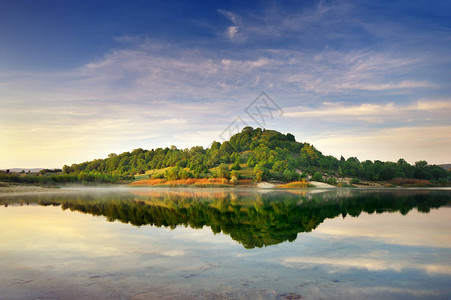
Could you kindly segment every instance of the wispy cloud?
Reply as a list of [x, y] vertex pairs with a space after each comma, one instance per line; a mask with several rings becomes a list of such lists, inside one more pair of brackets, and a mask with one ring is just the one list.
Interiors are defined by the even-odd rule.
[[[382, 74], [389, 69], [393, 71], [405, 72], [418, 61], [410, 58], [393, 58], [389, 54], [362, 52], [341, 53], [334, 51], [325, 51], [313, 56], [300, 51], [267, 49], [255, 51], [251, 59], [237, 59], [205, 50], [177, 49], [170, 45], [146, 39], [137, 39], [122, 49], [113, 50], [100, 59], [91, 62], [71, 72], [59, 73], [17, 75], [11, 74], [12, 78], [16, 77], [3, 92], [0, 101], [5, 104], [1, 123], [3, 139], [12, 141], [3, 147], [4, 153], [10, 147], [27, 148], [27, 142], [41, 136], [34, 144], [46, 145], [41, 152], [51, 148], [66, 152], [57, 145], [71, 136], [71, 142], [65, 141], [63, 145], [72, 145], [73, 152], [83, 153], [83, 145], [97, 143], [99, 147], [96, 155], [101, 156], [110, 151], [125, 151], [129, 148], [161, 146], [176, 143], [169, 139], [175, 132], [168, 126], [170, 122], [183, 122], [184, 131], [202, 131], [205, 122], [215, 124], [218, 134], [232, 121], [261, 90], [266, 90], [276, 99], [287, 99], [278, 104], [284, 107], [288, 118], [316, 118], [319, 123], [325, 118], [357, 118], [364, 122], [380, 123], [390, 117], [399, 119], [399, 113], [404, 114], [404, 120], [431, 118], [433, 114], [445, 116], [449, 110], [449, 100], [434, 101], [420, 100], [404, 105], [392, 101], [384, 104], [374, 102], [350, 101], [341, 95], [333, 102], [323, 102], [319, 105], [309, 99], [321, 99], [321, 95], [337, 95], [345, 90], [349, 91], [351, 82], [358, 87], [356, 94], [366, 85], [383, 80]], [[412, 87], [435, 88], [424, 81], [405, 79], [395, 86], [389, 85], [377, 87], [404, 89], [408, 94]], [[206, 140], [183, 140], [183, 134], [178, 141], [178, 146], [205, 144], [218, 137], [210, 132], [209, 136], [195, 135]], [[292, 106], [298, 99], [311, 106]], [[48, 150], [48, 155], [58, 156], [52, 151]], [[71, 158], [66, 160], [78, 161], [82, 158]], [[165, 131], [164, 138], [156, 133]], [[22, 141], [12, 136], [23, 136]], [[312, 98], [311, 93], [317, 94]], [[427, 114], [415, 115], [422, 112]]]
[[373, 84], [358, 84], [346, 83], [341, 86], [344, 88], [354, 89], [361, 90], [377, 91], [386, 90], [403, 89], [435, 87], [435, 84], [425, 81], [402, 81], [398, 83]]
[[[79, 70], [80, 75], [86, 78], [85, 83], [96, 83], [98, 88], [104, 88], [100, 94], [105, 97], [109, 92], [127, 98], [148, 95], [165, 98], [174, 97], [210, 98], [212, 96], [217, 97], [245, 92], [250, 89], [264, 90], [277, 87], [277, 94], [304, 95], [310, 92], [327, 95], [353, 91], [358, 94], [362, 90], [377, 91], [394, 90], [398, 93], [411, 93], [412, 88], [433, 88], [438, 86], [425, 80], [407, 79], [394, 83], [385, 74], [390, 73], [393, 78], [414, 69], [421, 60], [419, 58], [395, 57], [388, 53], [365, 51], [338, 52], [326, 50], [319, 54], [310, 55], [300, 51], [267, 49], [250, 51], [253, 55], [248, 59], [237, 60], [226, 55], [219, 56], [215, 51], [174, 49], [171, 45], [160, 45], [157, 51], [142, 44], [131, 48], [113, 51], [100, 60], [88, 64]], [[127, 90], [122, 94], [121, 89]]]
[[[413, 159], [421, 155], [419, 151], [398, 145], [407, 155], [389, 145], [396, 135], [415, 130], [426, 141], [434, 142], [437, 137], [433, 127], [441, 132], [449, 127], [450, 97], [451, 90], [446, 80], [451, 62], [448, 49], [451, 42], [447, 28], [423, 27], [397, 21], [382, 15], [375, 19], [361, 6], [347, 2], [323, 2], [295, 4], [270, 3], [251, 11], [241, 8], [215, 9], [213, 13], [227, 18], [225, 23], [207, 24], [211, 39], [182, 41], [139, 35], [114, 36], [116, 44], [103, 54], [88, 58], [84, 64], [65, 70], [33, 72], [6, 71], [0, 73], [0, 139], [9, 141], [0, 146], [0, 155], [13, 157], [10, 149], [31, 147], [29, 153], [38, 153], [34, 149], [57, 156], [52, 147], [66, 153], [70, 150], [56, 146], [62, 141], [80, 153], [78, 157], [70, 156], [64, 161], [90, 159], [111, 151], [121, 151], [140, 146], [147, 148], [175, 143], [179, 146], [207, 144], [214, 139], [239, 115], [244, 118], [243, 110], [263, 89], [285, 110], [285, 117], [270, 125], [276, 129], [298, 133], [298, 139], [316, 142], [324, 152], [336, 155], [351, 153], [371, 158], [389, 157], [389, 152]], [[371, 156], [375, 146], [365, 137], [374, 133], [374, 139], [389, 148]], [[436, 156], [445, 161], [447, 142], [435, 143], [442, 151]], [[407, 145], [418, 145], [415, 135], [408, 134], [403, 140]], [[425, 147], [419, 145], [424, 156], [429, 155]], [[364, 141], [357, 147], [352, 140]], [[94, 152], [91, 145], [99, 145]], [[46, 160], [53, 161], [48, 154]]]
[[239, 31], [239, 27], [237, 26], [231, 26], [227, 28], [227, 34], [230, 39], [234, 39], [235, 36], [238, 31]]
[[237, 33], [240, 29], [239, 24], [241, 23], [240, 19], [242, 19], [237, 15], [229, 11], [227, 11], [222, 9], [218, 9], [218, 13], [222, 14], [224, 16], [230, 20], [233, 24], [232, 26], [227, 27], [226, 31], [226, 35], [230, 40], [234, 40], [234, 38]]
[[421, 113], [422, 118], [430, 118], [431, 116], [442, 117], [446, 121], [451, 111], [451, 99], [447, 100], [428, 100], [422, 99], [412, 103], [406, 104], [396, 104], [392, 102], [384, 104], [371, 103], [351, 104], [324, 102], [318, 107], [313, 108], [302, 106], [289, 108], [285, 116], [290, 117], [308, 117], [312, 118], [321, 117], [329, 117], [331, 116], [339, 118], [353, 117], [360, 117], [364, 121], [366, 116], [368, 121], [373, 122], [374, 117], [379, 117], [381, 122], [390, 118], [396, 118], [399, 120], [412, 120], [416, 113]]

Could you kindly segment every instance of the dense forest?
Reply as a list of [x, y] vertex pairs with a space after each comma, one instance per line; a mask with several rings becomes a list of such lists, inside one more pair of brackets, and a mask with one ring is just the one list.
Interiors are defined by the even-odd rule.
[[150, 170], [167, 168], [164, 173], [154, 173], [154, 178], [178, 179], [219, 177], [224, 178], [245, 178], [261, 181], [265, 180], [296, 181], [308, 176], [317, 181], [328, 181], [334, 185], [336, 177], [348, 177], [359, 178], [373, 181], [388, 180], [395, 178], [409, 178], [445, 181], [449, 179], [450, 172], [436, 165], [430, 165], [425, 161], [419, 161], [411, 165], [401, 158], [396, 162], [387, 162], [366, 160], [362, 162], [356, 157], [350, 157], [346, 159], [342, 156], [339, 160], [335, 156], [324, 155], [312, 145], [308, 143], [297, 142], [291, 133], [283, 134], [276, 131], [249, 127], [245, 127], [241, 132], [231, 137], [229, 141], [212, 143], [211, 147], [206, 149], [200, 146], [196, 146], [189, 149], [178, 149], [174, 146], [149, 150], [137, 149], [117, 155], [112, 153], [106, 158], [63, 167], [63, 172], [67, 174], [108, 174], [113, 176], [143, 174]]

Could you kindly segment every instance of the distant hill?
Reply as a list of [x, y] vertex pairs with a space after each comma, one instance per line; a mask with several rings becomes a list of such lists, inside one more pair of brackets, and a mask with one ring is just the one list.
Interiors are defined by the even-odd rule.
[[446, 170], [447, 170], [451, 169], [451, 164], [439, 164], [441, 165], [437, 165], [445, 169]]
[[[45, 168], [9, 168], [10, 172], [21, 172], [23, 170], [26, 172], [31, 171], [29, 172], [36, 173], [44, 169]], [[5, 171], [9, 169], [4, 169], [1, 171]]]
[[156, 178], [165, 178], [171, 180], [193, 178], [212, 178], [210, 177], [233, 179], [241, 178], [259, 181], [268, 180], [293, 181], [312, 176], [313, 181], [323, 181], [333, 184], [337, 184], [336, 177], [347, 177], [360, 178], [372, 181], [385, 181], [397, 178], [409, 178], [435, 180], [441, 179], [447, 180], [451, 173], [438, 166], [429, 164], [425, 161], [419, 161], [415, 165], [411, 165], [401, 158], [397, 162], [367, 161], [360, 162], [357, 157], [350, 157], [346, 159], [342, 156], [338, 158], [324, 155], [311, 144], [303, 142], [297, 142], [291, 133], [284, 134], [273, 130], [245, 127], [242, 131], [231, 137], [229, 141], [219, 142], [213, 142], [210, 148], [196, 146], [189, 149], [178, 149], [174, 146], [149, 150], [138, 149], [120, 154], [109, 154], [108, 158], [95, 160], [63, 167], [63, 172], [67, 174], [107, 174], [115, 176], [146, 174], [141, 176]]

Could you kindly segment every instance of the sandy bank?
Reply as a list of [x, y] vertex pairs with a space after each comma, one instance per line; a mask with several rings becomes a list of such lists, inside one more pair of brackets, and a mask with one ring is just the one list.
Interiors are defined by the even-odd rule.
[[309, 183], [315, 187], [318, 188], [335, 188], [337, 187], [326, 183], [314, 181], [310, 181]]

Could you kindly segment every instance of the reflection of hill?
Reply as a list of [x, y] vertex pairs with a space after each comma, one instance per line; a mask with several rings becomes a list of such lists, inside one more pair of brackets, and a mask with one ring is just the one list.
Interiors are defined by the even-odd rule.
[[450, 192], [428, 191], [353, 191], [344, 190], [330, 193], [312, 194], [299, 194], [279, 192], [262, 193], [254, 192], [218, 192], [183, 190], [176, 192], [169, 190], [165, 191], [142, 192], [89, 193], [65, 194], [3, 199], [2, 203], [23, 202], [36, 202], [42, 205], [62, 205], [62, 208], [100, 216], [106, 216], [108, 221], [119, 221], [139, 226], [148, 225], [169, 227], [174, 228], [179, 225], [189, 226], [193, 228], [208, 226], [216, 233], [222, 232], [227, 234], [247, 248], [262, 247], [295, 240], [299, 232], [310, 232], [326, 219], [349, 215], [357, 216], [364, 212], [371, 213], [398, 212], [405, 214], [414, 208], [426, 213], [431, 209], [446, 205], [451, 199]]

